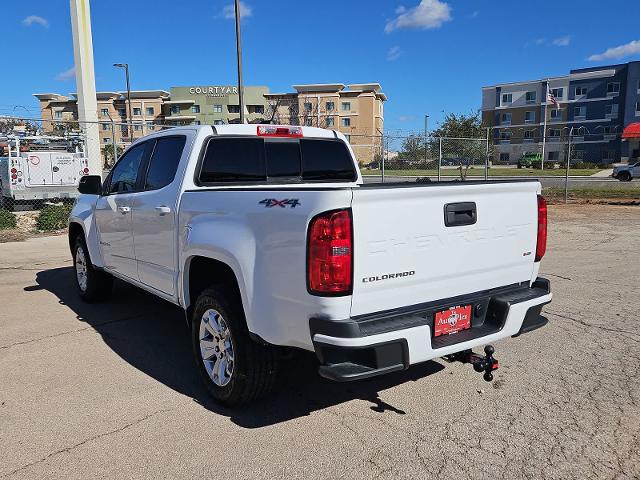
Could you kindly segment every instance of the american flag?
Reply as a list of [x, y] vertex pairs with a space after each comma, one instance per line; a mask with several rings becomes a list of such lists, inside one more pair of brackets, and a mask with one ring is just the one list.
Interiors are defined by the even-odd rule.
[[558, 110], [560, 107], [559, 103], [553, 93], [548, 84], [547, 85], [547, 103], [553, 104]]

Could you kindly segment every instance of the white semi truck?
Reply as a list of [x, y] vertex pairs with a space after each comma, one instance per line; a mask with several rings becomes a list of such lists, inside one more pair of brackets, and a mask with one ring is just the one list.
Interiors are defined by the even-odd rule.
[[89, 174], [88, 162], [83, 152], [79, 151], [77, 143], [71, 140], [42, 137], [23, 137], [13, 136], [6, 139], [6, 145], [0, 153], [0, 194], [3, 206], [10, 209], [19, 203], [25, 203], [46, 200], [61, 200], [78, 197], [77, 188], [81, 177]]

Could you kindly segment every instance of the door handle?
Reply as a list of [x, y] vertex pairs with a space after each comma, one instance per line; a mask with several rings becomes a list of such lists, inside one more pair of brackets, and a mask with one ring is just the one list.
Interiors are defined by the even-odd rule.
[[156, 206], [155, 209], [159, 214], [161, 216], [162, 216], [171, 212], [171, 208], [167, 206], [161, 205], [160, 206]]
[[125, 214], [130, 212], [131, 210], [131, 208], [127, 206], [118, 206], [117, 209], [120, 213]]

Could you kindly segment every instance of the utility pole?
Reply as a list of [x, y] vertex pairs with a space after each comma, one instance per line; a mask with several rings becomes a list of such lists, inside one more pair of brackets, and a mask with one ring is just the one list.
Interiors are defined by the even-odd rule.
[[131, 94], [129, 72], [129, 67], [128, 63], [117, 63], [112, 66], [120, 68], [124, 68], [125, 72], [126, 83], [127, 95], [127, 105], [128, 103], [127, 112], [128, 117], [127, 120], [130, 142], [131, 144], [133, 141], [133, 128], [132, 123], [133, 121], [131, 109]]
[[70, 0], [70, 10], [74, 51], [75, 74], [78, 97], [78, 123], [84, 131], [85, 139], [85, 152], [88, 162], [89, 173], [101, 175], [102, 171], [98, 126], [96, 90], [89, 0]]
[[240, 18], [240, 4], [239, 0], [235, 0], [235, 17], [236, 35], [237, 57], [238, 81], [238, 89], [240, 113], [240, 124], [245, 124], [243, 89], [242, 70], [242, 58], [241, 41]]

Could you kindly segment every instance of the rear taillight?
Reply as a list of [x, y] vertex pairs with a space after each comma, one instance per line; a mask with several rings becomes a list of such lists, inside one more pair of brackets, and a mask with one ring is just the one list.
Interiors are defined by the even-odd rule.
[[547, 203], [543, 196], [539, 195], [537, 197], [537, 210], [538, 214], [537, 231], [537, 237], [535, 261], [537, 262], [541, 260], [545, 254], [547, 241]]
[[350, 294], [352, 289], [352, 226], [350, 210], [337, 210], [323, 213], [315, 217], [310, 223], [308, 231], [308, 261], [307, 270], [309, 291], [314, 294], [327, 295], [341, 295]]

